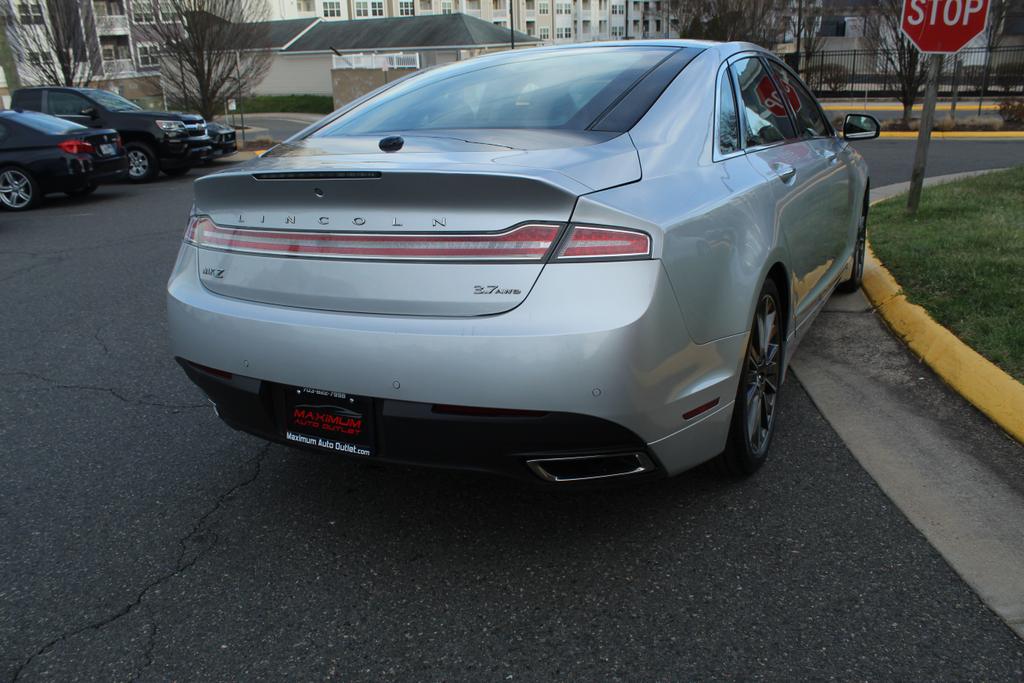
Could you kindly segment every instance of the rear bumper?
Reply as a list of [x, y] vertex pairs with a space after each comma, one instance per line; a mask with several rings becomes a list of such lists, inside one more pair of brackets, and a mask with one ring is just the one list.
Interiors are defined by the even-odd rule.
[[[724, 448], [745, 334], [697, 346], [689, 337], [660, 261], [547, 265], [524, 304], [502, 315], [450, 318], [346, 314], [255, 303], [213, 294], [200, 283], [196, 247], [185, 245], [168, 285], [168, 310], [172, 352], [176, 357], [249, 379], [248, 391], [229, 400], [232, 406], [246, 407], [242, 418], [233, 407], [220, 410], [227, 422], [269, 438], [280, 439], [279, 425], [268, 431], [266, 398], [261, 418], [252, 399], [280, 384], [314, 387], [373, 397], [381, 407], [387, 443], [382, 460], [453, 466], [424, 450], [423, 443], [437, 443], [466, 455], [472, 469], [525, 471], [526, 451], [553, 453], [602, 452], [624, 448], [645, 448], [662, 473], [675, 474], [713, 457]], [[541, 411], [553, 415], [554, 430], [518, 422], [524, 434], [541, 434], [517, 443], [514, 432], [492, 443], [485, 430], [461, 426], [449, 434], [445, 421], [430, 412], [433, 404]], [[681, 415], [716, 398], [718, 405], [690, 421]], [[209, 385], [197, 381], [221, 407]]]
[[127, 177], [128, 161], [125, 155], [114, 158], [95, 160], [90, 155], [66, 155], [49, 160], [44, 164], [31, 167], [46, 193], [78, 190], [91, 185], [111, 182]]
[[[375, 401], [373, 420], [377, 435], [373, 460], [379, 462], [491, 473], [536, 482], [542, 481], [526, 463], [532, 461], [583, 455], [639, 453], [647, 458], [647, 450], [641, 439], [620, 426], [591, 416], [561, 413], [549, 413], [533, 416], [471, 416], [440, 413], [430, 404], [385, 399]], [[215, 405], [218, 416], [231, 427], [279, 443], [300, 448], [305, 448], [284, 438], [283, 386], [249, 377], [237, 376], [226, 378], [210, 374], [179, 358], [179, 362], [190, 379], [201, 388]], [[630, 481], [664, 477], [665, 471], [653, 466], [649, 471], [629, 476]], [[610, 482], [617, 476], [601, 477]]]

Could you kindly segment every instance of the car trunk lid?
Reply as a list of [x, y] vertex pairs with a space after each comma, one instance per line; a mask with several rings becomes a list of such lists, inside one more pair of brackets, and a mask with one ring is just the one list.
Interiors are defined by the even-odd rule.
[[381, 136], [314, 138], [275, 148], [270, 155], [249, 166], [196, 181], [196, 212], [209, 218], [192, 238], [200, 245], [200, 277], [207, 288], [222, 295], [273, 304], [356, 313], [443, 316], [489, 315], [512, 309], [526, 298], [569, 219], [578, 196], [603, 186], [636, 180], [640, 174], [635, 150], [626, 136], [536, 132], [502, 134], [460, 131], [406, 137], [400, 153], [383, 153], [378, 146]]

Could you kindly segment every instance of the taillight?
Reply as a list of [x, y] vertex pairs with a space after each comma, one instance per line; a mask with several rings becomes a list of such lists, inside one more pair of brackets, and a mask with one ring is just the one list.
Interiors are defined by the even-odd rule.
[[120, 135], [117, 135], [116, 140], [116, 147], [119, 149], [123, 148], [123, 143], [122, 139]]
[[190, 221], [185, 237], [185, 241], [199, 246], [235, 252], [275, 255], [295, 255], [325, 258], [423, 260], [490, 260], [543, 261], [559, 235], [559, 224], [534, 223], [526, 224], [498, 233], [466, 234], [449, 233], [445, 234], [337, 233], [314, 231], [266, 230], [218, 226], [207, 216], [194, 216]]
[[94, 152], [94, 146], [90, 143], [82, 140], [74, 139], [70, 139], [59, 142], [57, 146], [63, 151], [70, 154], [90, 154]]
[[651, 253], [651, 237], [645, 233], [628, 229], [581, 225], [573, 225], [557, 256], [558, 260], [591, 259], [615, 259], [648, 258]]

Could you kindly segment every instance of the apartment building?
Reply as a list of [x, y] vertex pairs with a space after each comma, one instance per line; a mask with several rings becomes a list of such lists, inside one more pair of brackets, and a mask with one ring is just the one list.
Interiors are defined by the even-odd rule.
[[350, 0], [270, 0], [271, 19], [319, 18], [327, 20], [365, 19], [461, 13], [484, 20], [504, 28], [512, 28], [548, 43], [564, 43], [639, 38], [678, 37], [678, 31], [670, 16], [668, 3], [660, 0]]
[[[159, 15], [161, 3], [150, 0], [82, 0], [78, 5], [81, 35], [94, 59], [95, 78], [98, 85], [118, 92], [134, 100], [160, 100], [158, 46], [146, 34], [145, 25], [153, 23]], [[47, 15], [46, 0], [12, 0], [13, 15], [23, 31], [42, 25]], [[14, 44], [13, 59], [18, 69], [20, 81], [25, 85], [34, 85], [32, 61], [53, 60], [53, 55], [19, 48]], [[4, 86], [8, 79], [4, 74]]]

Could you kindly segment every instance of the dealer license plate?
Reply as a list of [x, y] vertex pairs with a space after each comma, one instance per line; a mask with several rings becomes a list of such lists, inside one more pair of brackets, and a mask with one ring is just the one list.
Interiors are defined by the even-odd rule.
[[285, 437], [289, 442], [333, 452], [365, 456], [374, 456], [373, 421], [373, 402], [370, 398], [337, 392], [304, 387], [285, 387]]
[[116, 153], [116, 149], [114, 144], [108, 143], [103, 143], [99, 145], [100, 154], [103, 156], [111, 156]]

